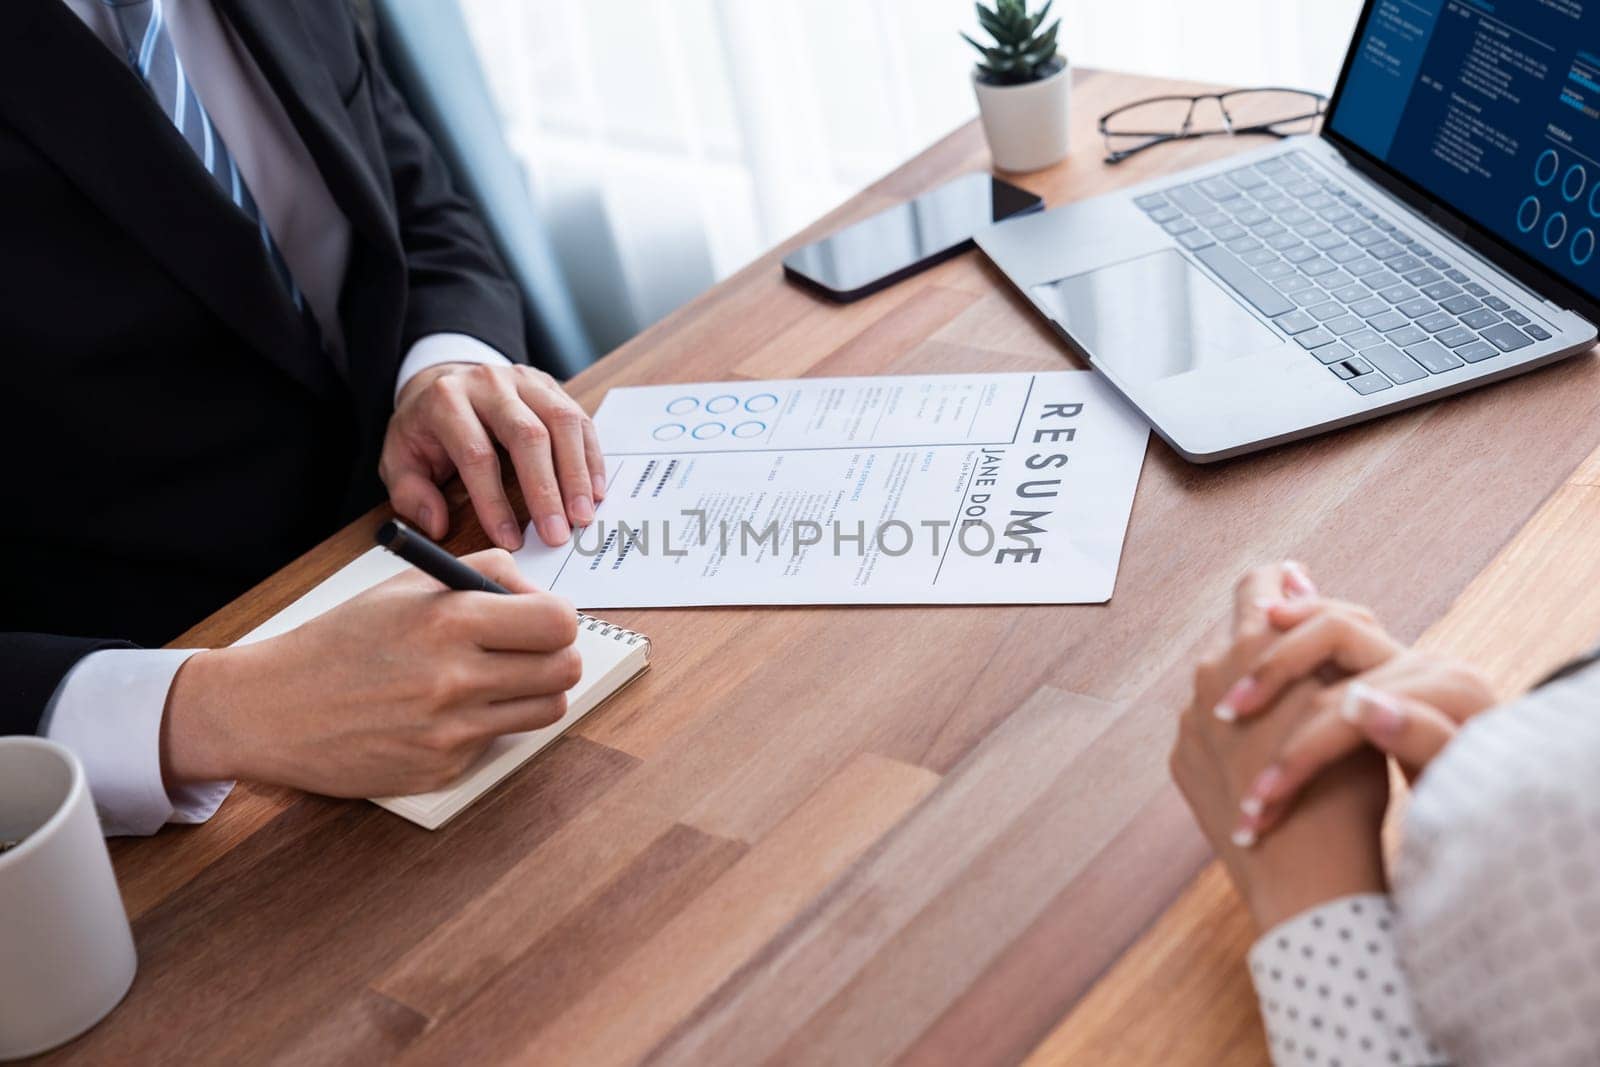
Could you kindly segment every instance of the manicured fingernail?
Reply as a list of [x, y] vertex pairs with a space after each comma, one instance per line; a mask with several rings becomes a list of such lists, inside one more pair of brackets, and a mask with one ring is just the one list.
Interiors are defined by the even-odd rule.
[[423, 531], [432, 534], [432, 515], [431, 508], [426, 505], [422, 505], [418, 509], [416, 518], [419, 525]]
[[572, 508], [576, 525], [585, 526], [591, 523], [594, 518], [594, 505], [590, 497], [581, 495], [574, 498], [572, 502]]
[[1251, 677], [1247, 676], [1238, 680], [1224, 695], [1214, 709], [1215, 716], [1225, 722], [1233, 722], [1237, 717], [1237, 713], [1243, 705], [1254, 694], [1258, 683]]
[[1256, 835], [1254, 830], [1249, 827], [1242, 826], [1235, 829], [1231, 836], [1232, 843], [1237, 847], [1243, 849], [1252, 848], [1256, 842]]
[[546, 517], [539, 523], [545, 542], [552, 546], [566, 543], [569, 536], [570, 528], [565, 518], [557, 513]]
[[601, 501], [605, 498], [606, 492], [605, 480], [601, 475], [592, 477], [593, 498], [597, 501]]
[[1379, 734], [1396, 734], [1403, 728], [1405, 721], [1405, 710], [1393, 697], [1359, 682], [1348, 685], [1340, 710], [1341, 716], [1352, 724], [1366, 727]]
[[1353, 682], [1346, 687], [1339, 709], [1340, 716], [1346, 721], [1355, 725], [1359, 725], [1363, 714], [1362, 707], [1363, 698], [1367, 688], [1363, 683]]
[[1316, 594], [1316, 587], [1300, 563], [1293, 561], [1285, 561], [1283, 565], [1284, 575], [1284, 584], [1287, 595], [1291, 597], [1308, 597]]
[[1270, 765], [1258, 774], [1247, 790], [1240, 806], [1243, 813], [1252, 818], [1260, 817], [1267, 801], [1271, 799], [1282, 777], [1281, 769], [1275, 764]]
[[508, 521], [501, 524], [499, 528], [499, 541], [501, 546], [509, 550], [514, 550], [520, 547], [522, 540], [521, 529], [513, 522]]

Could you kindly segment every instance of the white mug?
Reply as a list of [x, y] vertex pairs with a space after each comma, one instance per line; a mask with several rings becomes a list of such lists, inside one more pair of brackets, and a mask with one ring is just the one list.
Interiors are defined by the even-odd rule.
[[0, 853], [0, 1060], [26, 1057], [61, 1045], [92, 1027], [118, 1004], [132, 983], [138, 961], [130, 928], [80, 761], [64, 747], [36, 736], [0, 736], [0, 841], [20, 843]]

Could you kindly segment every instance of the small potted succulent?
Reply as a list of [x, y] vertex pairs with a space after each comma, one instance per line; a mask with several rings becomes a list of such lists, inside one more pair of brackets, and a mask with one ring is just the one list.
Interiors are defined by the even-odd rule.
[[1057, 51], [1058, 18], [1041, 30], [1054, 0], [1047, 0], [1036, 13], [1028, 13], [1028, 0], [994, 0], [993, 8], [975, 4], [980, 26], [994, 41], [987, 47], [965, 33], [960, 35], [982, 55], [972, 75], [982, 123], [996, 169], [1023, 173], [1049, 166], [1065, 157], [1068, 150], [1068, 111], [1070, 75], [1066, 58]]

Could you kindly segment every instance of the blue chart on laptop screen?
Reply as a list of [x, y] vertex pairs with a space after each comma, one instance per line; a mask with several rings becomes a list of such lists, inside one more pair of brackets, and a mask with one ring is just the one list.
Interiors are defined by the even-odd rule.
[[1589, 293], [1600, 293], [1600, 256], [1596, 256], [1600, 210], [1600, 0], [1377, 0], [1354, 56], [1332, 129], [1388, 164], [1445, 203], [1529, 253]]

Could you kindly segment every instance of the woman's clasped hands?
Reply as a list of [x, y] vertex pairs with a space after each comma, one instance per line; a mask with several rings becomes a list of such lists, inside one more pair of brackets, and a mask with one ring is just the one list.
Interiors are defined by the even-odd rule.
[[1409, 777], [1419, 775], [1470, 718], [1492, 706], [1496, 699], [1480, 675], [1467, 666], [1413, 650], [1391, 636], [1367, 608], [1322, 596], [1303, 566], [1288, 562], [1250, 570], [1236, 586], [1229, 647], [1196, 667], [1193, 699], [1182, 715], [1171, 762], [1175, 779], [1263, 929], [1323, 900], [1385, 888], [1379, 835], [1389, 795], [1384, 756], [1393, 756]]

